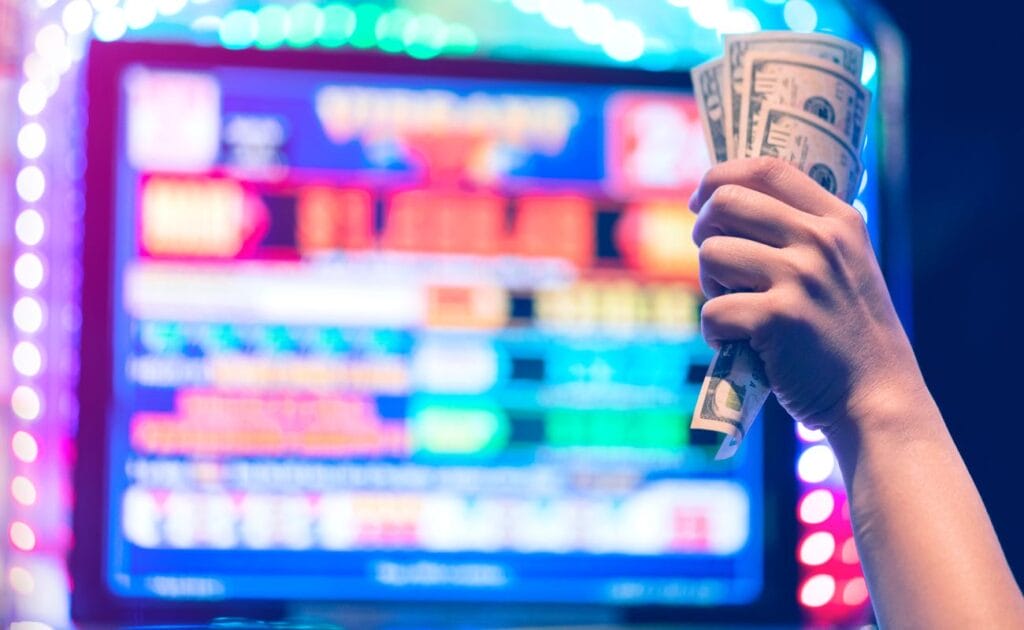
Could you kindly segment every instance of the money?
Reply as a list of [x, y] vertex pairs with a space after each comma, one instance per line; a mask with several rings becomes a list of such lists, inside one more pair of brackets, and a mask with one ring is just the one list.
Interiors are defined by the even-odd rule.
[[856, 151], [833, 129], [819, 119], [800, 110], [773, 105], [764, 114], [762, 129], [755, 152], [757, 156], [769, 156], [779, 158], [795, 166], [808, 175], [824, 188], [848, 203], [853, 201], [857, 195], [861, 178], [862, 166]]
[[724, 80], [724, 62], [720, 59], [716, 59], [695, 67], [692, 71], [694, 88], [697, 98], [697, 105], [703, 122], [706, 140], [708, 144], [709, 153], [714, 163], [724, 162], [728, 158], [724, 105], [722, 99], [722, 84]]
[[[694, 88], [710, 154], [715, 163], [742, 157], [771, 156], [793, 164], [830, 192], [850, 203], [858, 192], [863, 170], [858, 155], [863, 144], [871, 94], [860, 84], [863, 51], [859, 46], [829, 35], [782, 32], [767, 32], [725, 37], [725, 57], [707, 62], [691, 70]], [[771, 391], [763, 363], [746, 341], [725, 343], [716, 354], [703, 380], [690, 428], [716, 431], [724, 435], [715, 459], [731, 458], [737, 451]]]
[[744, 73], [744, 97], [741, 105], [739, 157], [753, 157], [757, 155], [754, 144], [758, 133], [757, 124], [766, 105], [781, 105], [799, 109], [819, 118], [832, 127], [842, 130], [844, 140], [855, 148], [863, 145], [866, 114], [870, 101], [869, 91], [834, 64], [795, 55], [761, 52], [748, 56]]
[[746, 342], [724, 344], [715, 357], [703, 382], [696, 409], [691, 424], [691, 428], [710, 430], [726, 434], [715, 459], [725, 459], [734, 455], [770, 392], [762, 361]]
[[754, 52], [769, 52], [798, 55], [830, 62], [838, 66], [854, 79], [859, 81], [863, 62], [863, 50], [855, 44], [830, 35], [815, 33], [797, 33], [782, 31], [770, 31], [758, 33], [726, 36], [724, 42], [726, 65], [724, 69], [726, 89], [723, 95], [726, 115], [728, 150], [730, 157], [741, 157], [737, 152], [744, 86], [743, 71], [747, 56]]

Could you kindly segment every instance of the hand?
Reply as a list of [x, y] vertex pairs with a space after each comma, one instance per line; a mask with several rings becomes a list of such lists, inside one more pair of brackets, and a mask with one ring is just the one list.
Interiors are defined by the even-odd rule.
[[895, 312], [860, 214], [794, 167], [773, 157], [733, 160], [710, 168], [689, 203], [699, 215], [692, 235], [699, 250], [701, 287], [708, 299], [700, 315], [704, 338], [715, 347], [726, 341], [747, 340], [764, 363], [769, 381], [781, 405], [796, 419], [814, 428], [827, 428], [861, 402], [880, 392], [915, 386], [921, 378], [910, 345]]

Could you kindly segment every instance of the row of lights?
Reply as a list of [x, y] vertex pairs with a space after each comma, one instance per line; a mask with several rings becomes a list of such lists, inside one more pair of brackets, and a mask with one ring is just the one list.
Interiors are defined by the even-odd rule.
[[617, 18], [604, 4], [582, 0], [510, 0], [511, 5], [523, 14], [538, 15], [553, 28], [570, 30], [579, 41], [588, 45], [600, 46], [603, 52], [612, 60], [625, 63], [635, 61], [645, 54], [647, 46], [643, 30], [633, 21]]
[[478, 40], [474, 32], [463, 24], [445, 22], [433, 14], [419, 14], [400, 8], [385, 11], [379, 5], [367, 2], [353, 6], [338, 1], [321, 7], [310, 2], [300, 2], [289, 6], [281, 4], [268, 4], [255, 11], [235, 10], [228, 13], [220, 21], [218, 32], [222, 46], [232, 49], [254, 47], [268, 49], [284, 46], [303, 48], [317, 45], [327, 48], [336, 48], [347, 44], [360, 49], [377, 48], [385, 52], [404, 53], [417, 58], [430, 58], [440, 54], [467, 55], [476, 52]]
[[[15, 334], [10, 359], [16, 378], [9, 402], [15, 425], [9, 441], [14, 464], [8, 489], [13, 508], [7, 531], [10, 547], [17, 552], [4, 577], [12, 593], [23, 599], [15, 599], [16, 611], [27, 601], [37, 615], [62, 577], [53, 573], [37, 552], [45, 548], [49, 531], [60, 531], [61, 523], [49, 523], [39, 512], [40, 506], [62, 500], [50, 494], [61, 491], [44, 478], [51, 466], [40, 466], [40, 460], [48, 457], [59, 467], [60, 454], [43, 451], [50, 443], [40, 437], [47, 432], [42, 420], [48, 404], [44, 393], [48, 379], [44, 337], [54, 318], [47, 311], [46, 292], [51, 269], [45, 252], [53, 217], [46, 209], [54, 196], [47, 166], [54, 161], [46, 159], [50, 139], [44, 115], [62, 80], [81, 56], [93, 19], [117, 4], [105, 0], [70, 0], [57, 8], [52, 0], [38, 0], [39, 8], [56, 18], [43, 24], [26, 40], [27, 48], [22, 65], [22, 80], [17, 97], [22, 121], [16, 137], [16, 147], [22, 161], [14, 182], [19, 206], [14, 223], [15, 253], [12, 271], [15, 284], [14, 301], [10, 312]], [[43, 628], [45, 624], [25, 622], [11, 626]], [[57, 620], [67, 612], [49, 611]]]
[[801, 495], [797, 505], [797, 518], [801, 525], [797, 556], [801, 581], [797, 593], [799, 602], [810, 620], [824, 623], [862, 621], [868, 611], [868, 592], [866, 583], [861, 571], [850, 520], [849, 510], [834, 454], [827, 444], [822, 433], [797, 424], [797, 432], [801, 446], [797, 462], [797, 474], [800, 481]]

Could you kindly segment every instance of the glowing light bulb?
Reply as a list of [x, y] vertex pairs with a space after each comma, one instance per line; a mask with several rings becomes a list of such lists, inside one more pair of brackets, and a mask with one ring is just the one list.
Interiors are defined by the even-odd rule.
[[836, 545], [834, 536], [830, 532], [819, 531], [811, 534], [802, 542], [799, 548], [799, 559], [804, 565], [817, 566], [823, 564], [831, 558], [835, 551]]
[[125, 0], [123, 9], [124, 13], [124, 18], [127, 28], [137, 30], [145, 28], [155, 21], [157, 14], [157, 9], [154, 0]]
[[32, 246], [38, 245], [42, 240], [45, 230], [45, 225], [42, 215], [37, 211], [33, 209], [26, 209], [19, 214], [15, 223], [15, 233], [20, 242], [25, 245]]
[[22, 341], [15, 346], [12, 352], [12, 362], [16, 370], [21, 374], [25, 376], [35, 376], [40, 372], [42, 365], [42, 355], [39, 349], [34, 343], [26, 341]]
[[643, 54], [645, 45], [643, 32], [637, 24], [626, 20], [615, 21], [614, 27], [607, 31], [601, 47], [607, 55], [616, 61], [627, 62], [636, 60]]
[[572, 29], [577, 38], [584, 43], [593, 45], [600, 44], [606, 37], [606, 33], [615, 25], [615, 18], [608, 8], [600, 4], [591, 3], [585, 5], [579, 12], [572, 24]]
[[22, 420], [27, 421], [33, 421], [39, 418], [41, 410], [41, 400], [37, 392], [32, 388], [26, 385], [20, 385], [13, 390], [11, 397], [11, 408], [15, 415]]
[[817, 12], [812, 4], [806, 0], [789, 0], [785, 5], [783, 11], [783, 15], [785, 23], [791, 30], [799, 32], [812, 32], [817, 25]]
[[806, 427], [802, 424], [798, 422], [796, 424], [798, 436], [806, 442], [818, 442], [824, 439], [823, 433], [819, 430], [812, 430]]
[[23, 462], [27, 463], [31, 463], [35, 461], [38, 455], [38, 445], [34, 437], [26, 431], [16, 431], [12, 437], [12, 450], [17, 458]]
[[12, 544], [21, 551], [31, 551], [35, 548], [36, 542], [36, 537], [34, 532], [29, 525], [20, 521], [15, 521], [10, 525], [9, 536]]
[[17, 328], [23, 332], [31, 334], [39, 331], [42, 326], [43, 320], [43, 314], [41, 306], [37, 300], [31, 297], [26, 296], [19, 299], [15, 304], [12, 310], [12, 318]]
[[48, 99], [48, 92], [46, 86], [40, 81], [32, 80], [27, 82], [20, 88], [18, 97], [19, 106], [23, 113], [29, 116], [34, 116], [39, 114], [44, 109]]
[[14, 266], [14, 275], [17, 282], [23, 287], [29, 289], [36, 289], [41, 285], [44, 277], [44, 269], [42, 261], [36, 253], [29, 252], [23, 254], [16, 259]]
[[37, 496], [36, 488], [32, 482], [27, 477], [19, 475], [13, 478], [11, 484], [11, 493], [14, 499], [22, 505], [29, 506], [35, 504]]
[[22, 127], [17, 136], [17, 144], [20, 154], [27, 159], [34, 159], [39, 157], [45, 149], [46, 143], [46, 135], [42, 126], [37, 122], [31, 122]]
[[62, 23], [66, 31], [70, 34], [80, 34], [86, 32], [92, 23], [94, 12], [92, 7], [87, 0], [71, 0], [65, 7], [62, 13]]
[[810, 447], [801, 455], [798, 461], [798, 474], [801, 479], [810, 483], [819, 483], [828, 478], [833, 472], [835, 464], [835, 458], [829, 447], [823, 444], [819, 444]]
[[801, 603], [805, 606], [814, 608], [823, 606], [831, 600], [835, 593], [836, 588], [835, 579], [830, 575], [824, 574], [820, 574], [811, 577], [801, 586], [799, 598]]
[[819, 488], [807, 494], [800, 502], [798, 510], [800, 520], [805, 523], [812, 524], [822, 523], [832, 515], [835, 507], [835, 500], [831, 491]]
[[113, 6], [110, 9], [100, 10], [93, 22], [93, 32], [98, 40], [108, 42], [117, 40], [124, 36], [127, 31], [127, 24], [124, 11], [121, 7]]
[[45, 176], [39, 167], [31, 165], [23, 168], [19, 172], [16, 179], [16, 189], [20, 198], [24, 201], [32, 203], [37, 201], [44, 195], [46, 184]]

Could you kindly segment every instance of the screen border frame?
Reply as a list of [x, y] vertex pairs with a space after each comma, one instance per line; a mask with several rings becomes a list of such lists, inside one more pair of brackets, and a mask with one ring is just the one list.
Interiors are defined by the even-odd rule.
[[[77, 390], [79, 408], [74, 479], [75, 507], [73, 518], [74, 544], [68, 557], [72, 584], [72, 619], [95, 622], [207, 622], [218, 615], [278, 620], [287, 616], [291, 600], [219, 600], [215, 602], [122, 597], [106, 587], [108, 512], [107, 498], [108, 432], [107, 414], [112, 394], [113, 347], [111, 343], [113, 308], [115, 162], [119, 123], [122, 115], [121, 82], [126, 69], [139, 64], [157, 68], [200, 70], [218, 66], [263, 69], [376, 73], [424, 77], [517, 80], [563, 84], [593, 84], [639, 88], [656, 88], [693, 93], [689, 72], [664, 71], [491, 60], [438, 58], [429, 60], [375, 53], [274, 50], [228, 50], [220, 47], [140, 42], [92, 42], [87, 53], [84, 102], [87, 106], [84, 231], [82, 244], [81, 327], [79, 346], [81, 361]], [[765, 431], [763, 466], [765, 542], [763, 563], [764, 583], [760, 597], [751, 604], [721, 606], [578, 604], [494, 604], [495, 611], [524, 611], [528, 619], [565, 610], [578, 623], [583, 613], [611, 615], [620, 621], [793, 622], [801, 619], [797, 602], [795, 437], [790, 420], [772, 399], [765, 409], [765, 423], [777, 426]], [[338, 601], [339, 606], [369, 610], [395, 609], [405, 618], [417, 609], [442, 608], [455, 618], [460, 608], [470, 612], [479, 602], [448, 600], [426, 605], [397, 599], [365, 602]]]

